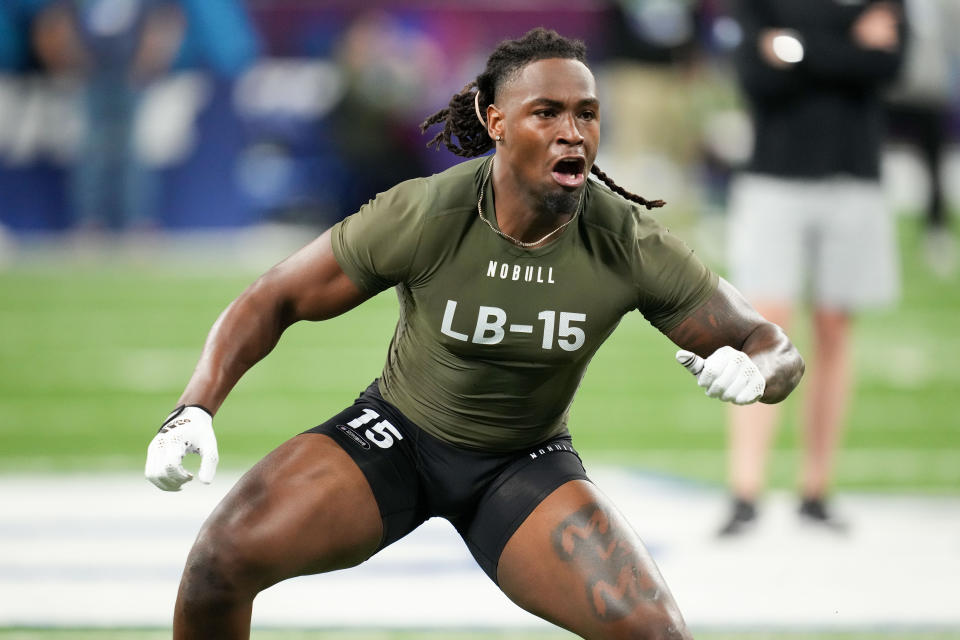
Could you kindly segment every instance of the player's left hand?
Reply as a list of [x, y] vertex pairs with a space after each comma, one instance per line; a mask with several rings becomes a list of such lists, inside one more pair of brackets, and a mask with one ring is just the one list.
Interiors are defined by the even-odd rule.
[[198, 479], [205, 484], [211, 483], [214, 477], [218, 461], [218, 448], [212, 425], [212, 415], [202, 407], [194, 405], [186, 406], [180, 405], [166, 419], [158, 432], [149, 445], [145, 469], [147, 479], [161, 489], [167, 491], [179, 491], [182, 485], [192, 479], [193, 475], [184, 469], [182, 461], [187, 453], [198, 453], [201, 457], [201, 464], [198, 473]]
[[675, 359], [697, 378], [698, 385], [706, 390], [706, 395], [739, 405], [754, 403], [763, 395], [765, 388], [765, 380], [756, 365], [747, 354], [728, 346], [723, 346], [705, 359], [689, 351], [681, 350], [677, 352]]

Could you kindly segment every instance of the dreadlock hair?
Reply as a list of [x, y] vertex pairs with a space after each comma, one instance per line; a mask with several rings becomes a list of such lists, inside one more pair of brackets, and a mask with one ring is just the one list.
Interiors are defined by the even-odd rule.
[[[477, 119], [476, 104], [484, 114], [486, 107], [493, 103], [500, 87], [528, 64], [541, 60], [554, 58], [573, 59], [586, 64], [586, 47], [582, 41], [565, 38], [554, 31], [539, 27], [530, 31], [520, 39], [502, 41], [488, 58], [485, 70], [450, 99], [448, 106], [427, 118], [420, 127], [422, 133], [437, 124], [443, 123], [443, 129], [428, 142], [426, 146], [439, 149], [442, 144], [453, 153], [462, 157], [477, 157], [491, 150], [494, 145], [485, 126]], [[594, 164], [590, 171], [614, 192], [649, 209], [661, 207], [666, 203], [662, 200], [649, 201], [622, 188]]]

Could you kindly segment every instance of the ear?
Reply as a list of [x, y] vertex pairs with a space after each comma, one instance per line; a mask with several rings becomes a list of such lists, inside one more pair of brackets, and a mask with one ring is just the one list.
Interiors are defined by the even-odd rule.
[[504, 137], [505, 122], [503, 112], [493, 104], [487, 106], [487, 127], [488, 133], [492, 139], [496, 140], [498, 136]]

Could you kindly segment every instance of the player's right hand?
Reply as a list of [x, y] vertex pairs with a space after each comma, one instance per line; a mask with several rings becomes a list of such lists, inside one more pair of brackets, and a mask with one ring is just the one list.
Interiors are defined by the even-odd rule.
[[180, 405], [165, 420], [160, 429], [149, 445], [145, 469], [145, 475], [147, 479], [161, 489], [167, 491], [179, 491], [182, 485], [192, 479], [193, 475], [184, 469], [182, 461], [187, 453], [198, 453], [201, 457], [201, 464], [198, 473], [198, 479], [202, 482], [208, 484], [213, 480], [219, 458], [216, 440], [212, 426], [212, 415], [203, 408], [196, 405]]

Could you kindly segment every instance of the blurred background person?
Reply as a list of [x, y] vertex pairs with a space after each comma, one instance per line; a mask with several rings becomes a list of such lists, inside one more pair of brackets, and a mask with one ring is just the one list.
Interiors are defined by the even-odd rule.
[[618, 0], [611, 3], [612, 16], [609, 26], [609, 35], [604, 44], [606, 57], [599, 76], [608, 97], [604, 118], [618, 134], [604, 141], [603, 162], [619, 175], [625, 176], [626, 188], [641, 188], [640, 181], [656, 182], [661, 193], [675, 211], [696, 209], [697, 190], [688, 188], [698, 159], [698, 123], [695, 101], [698, 83], [704, 80], [703, 74], [698, 74], [697, 35], [697, 12], [699, 3], [692, 0]]
[[947, 277], [956, 271], [956, 246], [950, 229], [948, 208], [944, 191], [943, 162], [949, 138], [951, 107], [957, 97], [958, 65], [960, 61], [960, 45], [954, 35], [960, 31], [960, 4], [955, 0], [905, 0], [909, 37], [906, 44], [901, 72], [888, 95], [888, 120], [891, 137], [894, 141], [908, 143], [916, 149], [926, 172], [929, 186], [921, 211], [921, 219], [924, 229], [924, 256], [930, 269], [940, 277]]
[[27, 66], [30, 57], [29, 33], [31, 25], [36, 15], [50, 0], [6, 0], [0, 4], [0, 72], [5, 72], [22, 69]]
[[[894, 303], [899, 294], [899, 271], [893, 220], [880, 187], [880, 158], [884, 132], [882, 90], [897, 74], [903, 51], [902, 4], [881, 0], [842, 3], [831, 0], [740, 0], [733, 6], [744, 36], [735, 53], [736, 69], [754, 121], [755, 138], [752, 158], [732, 189], [729, 240], [731, 280], [766, 318], [786, 328], [809, 281], [812, 309], [812, 351], [803, 420], [803, 455], [799, 483], [801, 520], [840, 530], [845, 525], [829, 511], [826, 500], [851, 388], [850, 322], [853, 311]], [[719, 534], [731, 535], [743, 532], [757, 517], [757, 502], [764, 488], [767, 458], [780, 412], [777, 406], [758, 405], [733, 409], [729, 436], [728, 477], [734, 507]]]
[[71, 175], [71, 198], [79, 227], [84, 230], [116, 230], [128, 228], [147, 228], [155, 224], [156, 178], [138, 155], [135, 145], [136, 119], [145, 88], [155, 79], [168, 70], [181, 45], [185, 23], [179, 4], [170, 0], [64, 0], [54, 2], [39, 16], [34, 29], [36, 50], [52, 73], [78, 74], [83, 80], [82, 99], [85, 127]]
[[[36, 16], [50, 0], [4, 0], [0, 5], [0, 81], [7, 82], [15, 75], [34, 65], [34, 58], [30, 43], [29, 33]], [[0, 265], [5, 264], [12, 259], [15, 247], [14, 235], [8, 231], [4, 221], [0, 218]], [[0, 97], [0, 140], [12, 137], [3, 130], [10, 125], [11, 118], [3, 107], [4, 100]], [[3, 206], [15, 206], [16, 198], [7, 193], [0, 200], [0, 214], [3, 214]], [[4, 159], [1, 152], [0, 160]]]
[[[416, 122], [423, 97], [428, 94], [430, 83], [434, 81], [431, 70], [443, 67], [443, 51], [420, 29], [404, 23], [384, 10], [372, 10], [358, 16], [346, 29], [336, 48], [335, 57], [340, 67], [344, 84], [342, 97], [328, 117], [333, 145], [345, 166], [347, 178], [344, 182], [340, 204], [343, 212], [355, 211], [375, 194], [386, 190], [401, 181], [424, 175], [428, 168], [421, 160], [423, 143], [418, 131], [409, 123]], [[404, 157], [404, 162], [396, 162], [397, 157]]]
[[671, 209], [660, 214], [672, 218], [671, 224], [695, 224], [696, 248], [700, 255], [719, 267], [724, 261], [722, 237], [726, 224], [726, 203], [733, 169], [746, 161], [749, 150], [749, 118], [745, 115], [729, 56], [739, 40], [739, 30], [730, 16], [726, 0], [618, 0], [611, 5], [601, 80], [609, 97], [604, 117], [619, 134], [605, 143], [603, 163], [617, 168], [626, 183], [643, 178], [655, 183]]

